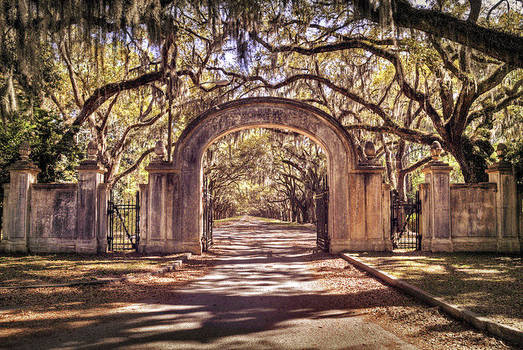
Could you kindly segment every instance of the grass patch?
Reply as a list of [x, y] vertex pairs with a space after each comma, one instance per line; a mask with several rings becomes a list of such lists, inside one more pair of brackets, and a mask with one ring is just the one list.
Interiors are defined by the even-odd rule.
[[408, 253], [361, 253], [353, 255], [385, 272], [420, 288], [436, 296], [442, 297], [448, 302], [462, 306], [481, 315], [492, 318], [498, 322], [523, 330], [523, 273], [521, 256], [512, 256], [482, 253], [437, 253], [412, 252]]
[[152, 272], [161, 266], [171, 263], [174, 259], [179, 258], [182, 254], [158, 256], [145, 256], [134, 253], [114, 253], [92, 256], [72, 254], [30, 255], [8, 255], [0, 256], [0, 287], [5, 287], [50, 284], [60, 284], [72, 282], [91, 280], [102, 278], [121, 277], [125, 275]]
[[216, 220], [213, 221], [213, 226], [218, 227], [225, 226], [233, 222], [238, 221], [243, 217], [241, 216], [234, 216], [236, 217], [232, 217]]

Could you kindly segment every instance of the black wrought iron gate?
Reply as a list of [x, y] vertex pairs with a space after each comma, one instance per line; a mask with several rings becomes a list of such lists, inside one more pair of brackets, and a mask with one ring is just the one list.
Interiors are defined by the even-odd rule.
[[206, 178], [204, 178], [204, 184], [202, 192], [203, 212], [203, 232], [201, 240], [202, 242], [202, 251], [208, 251], [213, 244], [213, 204], [212, 197], [208, 188], [208, 183]]
[[406, 202], [400, 199], [397, 190], [390, 191], [391, 209], [391, 229], [390, 236], [392, 241], [393, 249], [421, 250], [421, 244], [422, 236], [419, 229], [419, 219], [421, 212], [421, 203], [418, 191], [414, 198], [408, 198]]
[[316, 216], [317, 245], [317, 247], [327, 252], [329, 251], [330, 240], [328, 234], [328, 210], [329, 192], [328, 188], [327, 179], [323, 177], [320, 189], [315, 193], [314, 197]]
[[111, 191], [110, 199], [108, 203], [108, 234], [107, 238], [109, 251], [117, 251], [138, 250], [138, 246], [140, 239], [140, 233], [139, 224], [140, 220], [139, 203], [139, 194], [137, 191], [135, 198], [126, 201], [116, 202]]

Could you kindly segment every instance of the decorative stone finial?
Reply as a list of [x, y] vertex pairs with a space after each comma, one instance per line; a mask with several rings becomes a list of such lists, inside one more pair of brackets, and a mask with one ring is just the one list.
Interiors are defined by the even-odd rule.
[[97, 154], [98, 150], [96, 142], [93, 140], [92, 140], [88, 143], [87, 150], [87, 156], [88, 160], [92, 161], [96, 161], [97, 159]]
[[431, 146], [430, 150], [432, 159], [434, 161], [439, 161], [440, 156], [443, 151], [443, 149], [441, 145], [438, 141], [434, 141]]
[[507, 152], [507, 148], [506, 144], [502, 143], [499, 143], [496, 149], [496, 153], [498, 158], [498, 161], [503, 162]]
[[31, 150], [29, 142], [25, 141], [21, 143], [21, 144], [19, 147], [19, 154], [22, 161], [27, 162], [29, 161], [29, 157], [31, 153]]
[[156, 155], [156, 160], [162, 161], [164, 159], [166, 151], [163, 141], [160, 140], [156, 142], [155, 146], [154, 151]]
[[376, 157], [376, 151], [374, 143], [371, 141], [366, 141], [364, 145], [364, 153], [368, 160], [371, 161]]

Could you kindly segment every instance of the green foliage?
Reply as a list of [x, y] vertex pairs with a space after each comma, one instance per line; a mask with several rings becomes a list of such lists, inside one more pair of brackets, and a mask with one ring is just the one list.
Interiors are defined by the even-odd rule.
[[208, 180], [210, 190], [213, 197], [215, 214], [217, 219], [237, 215], [251, 215], [303, 222], [314, 222], [313, 194], [319, 189], [321, 180], [326, 174], [326, 156], [316, 144], [304, 136], [283, 130], [254, 129], [231, 134], [212, 144], [204, 158], [204, 175]]
[[9, 167], [19, 159], [18, 151], [21, 143], [26, 141], [30, 143], [32, 151], [30, 158], [42, 171], [38, 175], [38, 182], [56, 182], [71, 181], [75, 179], [76, 167], [81, 156], [80, 147], [74, 142], [64, 143], [62, 147], [55, 147], [56, 141], [60, 139], [64, 131], [65, 127], [57, 116], [44, 110], [36, 108], [32, 119], [25, 117], [16, 118], [0, 128], [0, 219], [3, 208], [4, 183], [9, 183]]
[[21, 117], [7, 124], [4, 128], [0, 128], [0, 167], [2, 170], [0, 174], [0, 180], [3, 184], [9, 182], [9, 176], [8, 167], [15, 162], [19, 158], [18, 151], [20, 144], [25, 141], [29, 142], [31, 146], [31, 159], [41, 170], [38, 176], [38, 182], [57, 182], [72, 181], [75, 177], [76, 168], [79, 160], [82, 156], [81, 148], [72, 140], [60, 148], [55, 147], [55, 143], [60, 140], [66, 128], [59, 117], [40, 108], [35, 108], [33, 117], [32, 119]]
[[78, 144], [72, 139], [65, 143], [62, 143], [59, 148], [54, 145], [60, 140], [67, 128], [62, 122], [61, 118], [42, 109], [35, 109], [33, 129], [30, 137], [32, 150], [32, 160], [38, 165], [41, 170], [38, 178], [40, 182], [59, 182], [72, 181], [75, 179], [76, 169], [80, 160], [83, 156], [84, 145]]
[[463, 137], [463, 146], [464, 154], [474, 173], [476, 177], [477, 182], [488, 182], [488, 177], [485, 171], [488, 166], [487, 160], [494, 151], [493, 147], [488, 139], [479, 138], [474, 140], [472, 140], [466, 137]]
[[516, 181], [518, 185], [523, 185], [523, 139], [519, 139], [511, 143], [507, 143], [508, 151], [506, 156], [506, 160], [510, 162], [513, 165], [515, 173]]

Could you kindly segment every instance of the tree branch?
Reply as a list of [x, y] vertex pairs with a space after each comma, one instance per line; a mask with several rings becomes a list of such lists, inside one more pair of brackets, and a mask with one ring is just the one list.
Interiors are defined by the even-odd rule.
[[[395, 25], [402, 27], [416, 29], [434, 35], [446, 38], [450, 40], [475, 49], [508, 64], [523, 68], [523, 37], [518, 36], [483, 27], [469, 21], [464, 21], [439, 11], [415, 8], [407, 1], [403, 0], [391, 0], [392, 14]], [[359, 13], [366, 18], [376, 23], [380, 23], [381, 19], [380, 13], [381, 9], [372, 7], [370, 0], [354, 0], [354, 4]]]
[[365, 130], [371, 132], [382, 133], [386, 133], [393, 134], [412, 142], [428, 145], [431, 145], [433, 141], [439, 141], [443, 145], [444, 142], [442, 138], [434, 134], [424, 133], [420, 131], [410, 129], [401, 127], [392, 127], [384, 125], [380, 126], [375, 126], [364, 124], [352, 124], [343, 126], [348, 130]]
[[111, 187], [119, 181], [120, 179], [136, 170], [140, 165], [141, 163], [145, 158], [147, 156], [154, 151], [154, 148], [150, 148], [143, 152], [142, 154], [134, 164], [130, 167], [121, 173], [114, 177], [114, 179], [112, 183], [111, 182]]
[[402, 174], [407, 174], [413, 171], [414, 171], [425, 164], [432, 160], [433, 159], [429, 156], [428, 156], [424, 158], [406, 168], [398, 170]]

